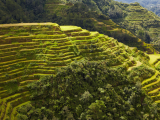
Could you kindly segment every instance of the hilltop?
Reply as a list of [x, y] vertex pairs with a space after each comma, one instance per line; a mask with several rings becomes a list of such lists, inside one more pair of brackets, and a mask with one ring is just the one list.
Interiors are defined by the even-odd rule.
[[[115, 119], [136, 119], [148, 118], [150, 119], [159, 118], [158, 112], [159, 112], [159, 100], [158, 86], [159, 82], [159, 70], [158, 72], [160, 56], [158, 55], [148, 55], [134, 47], [129, 47], [113, 38], [95, 31], [94, 33], [76, 26], [60, 26], [56, 23], [20, 23], [18, 24], [0, 24], [0, 39], [1, 43], [0, 48], [0, 96], [0, 119], [9, 119], [13, 120], [16, 119], [20, 120], [53, 118], [66, 119], [87, 119], [91, 118], [102, 119], [106, 119], [110, 118]], [[94, 106], [99, 107], [99, 113], [95, 114]], [[112, 100], [114, 105], [106, 109], [107, 105], [109, 105]]]

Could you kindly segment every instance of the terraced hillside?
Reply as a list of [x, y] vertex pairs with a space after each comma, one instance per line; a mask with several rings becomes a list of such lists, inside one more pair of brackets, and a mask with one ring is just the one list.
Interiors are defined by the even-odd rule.
[[[102, 13], [110, 17], [112, 20], [123, 28], [130, 31], [133, 34], [139, 38], [143, 41], [147, 43], [151, 43], [153, 45], [157, 45], [159, 46], [159, 32], [160, 18], [154, 13], [141, 6], [139, 3], [133, 3], [129, 4], [115, 1], [111, 0], [98, 0], [100, 1], [95, 0], [91, 0], [87, 2], [84, 0], [82, 0], [82, 3], [86, 5], [87, 5], [87, 7], [91, 9], [93, 7], [99, 9], [92, 10], [100, 13]], [[156, 46], [155, 47], [159, 52], [159, 47]], [[70, 2], [74, 3], [75, 1], [70, 0], [69, 2]], [[102, 21], [103, 20], [99, 21], [102, 22]], [[100, 32], [104, 30], [99, 31]], [[100, 8], [100, 12], [99, 10]]]
[[[113, 19], [113, 21], [114, 21], [120, 25], [120, 26], [124, 27], [129, 30], [140, 36], [140, 31], [143, 35], [146, 30], [149, 34], [152, 40], [153, 41], [148, 41], [148, 43], [159, 44], [159, 40], [158, 35], [159, 37], [159, 33], [160, 27], [159, 29], [160, 24], [160, 20], [158, 16], [152, 12], [147, 10], [147, 9], [141, 6], [137, 3], [134, 3], [128, 4], [123, 3], [120, 5], [125, 6], [124, 12], [126, 13], [126, 16], [121, 19]], [[127, 27], [128, 26], [130, 27]]]
[[[159, 51], [155, 51], [155, 50], [151, 44], [146, 44], [143, 40], [144, 35], [136, 37], [136, 35], [127, 30], [128, 24], [124, 27], [123, 26], [121, 27], [116, 23], [109, 19], [108, 13], [104, 13], [102, 14], [98, 9], [97, 5], [101, 5], [98, 7], [102, 7], [102, 1], [91, 2], [87, 3], [83, 1], [83, 3], [69, 4], [64, 4], [65, 2], [60, 3], [60, 1], [48, 0], [50, 1], [46, 1], [45, 7], [45, 11], [47, 11], [46, 21], [52, 21], [57, 23], [61, 25], [66, 25], [66, 24], [79, 26], [85, 29], [89, 30], [93, 31], [91, 30], [97, 31], [101, 33], [117, 39], [118, 41], [123, 43], [131, 47], [136, 47], [140, 50], [145, 51], [150, 54], [152, 54]], [[107, 4], [107, 0], [104, 4], [109, 7], [111, 6]], [[124, 19], [115, 19], [123, 22]], [[96, 10], [91, 10], [88, 8], [96, 8]], [[69, 2], [73, 2], [74, 3], [75, 2], [71, 1]], [[138, 28], [139, 30], [139, 27], [135, 27]], [[94, 4], [94, 5], [92, 4], [93, 2]], [[141, 26], [140, 30], [142, 28]], [[130, 30], [133, 31], [133, 29]], [[126, 8], [125, 4], [124, 5]]]
[[149, 78], [146, 79], [142, 81], [142, 87], [148, 94], [156, 103], [160, 103], [160, 99], [159, 95], [160, 96], [159, 92], [160, 88], [159, 89], [160, 85], [160, 71], [159, 67], [160, 63], [160, 55], [158, 54], [154, 54], [156, 55], [149, 55], [150, 59], [149, 63], [153, 66], [151, 67], [155, 67], [157, 69], [154, 75]]
[[[87, 59], [90, 61], [95, 61], [104, 60], [108, 62], [110, 66], [114, 67], [125, 66], [126, 70], [130, 71], [135, 67], [140, 66], [146, 62], [142, 58], [150, 58], [144, 53], [133, 48], [131, 48], [121, 43], [120, 43], [115, 39], [99, 33], [97, 32], [90, 32], [80, 27], [72, 26], [60, 26], [55, 23], [21, 23], [17, 24], [1, 24], [0, 27], [0, 76], [0, 119], [5, 120], [14, 120], [17, 113], [15, 110], [25, 104], [30, 102], [30, 95], [27, 87], [28, 83], [39, 80], [40, 77], [46, 75], [55, 75], [56, 73], [55, 68], [66, 66], [73, 61], [77, 61], [83, 59]], [[158, 70], [153, 77], [152, 81], [157, 82], [155, 80], [157, 75], [159, 74]], [[143, 53], [143, 57], [139, 60], [138, 57], [133, 57], [132, 55], [138, 56]], [[149, 79], [142, 81], [142, 83], [148, 83]], [[157, 102], [159, 98], [155, 99]]]
[[64, 10], [69, 8], [73, 5], [67, 5], [62, 3], [61, 1], [57, 0], [50, 0], [46, 1], [46, 3], [44, 7], [44, 8], [47, 12], [47, 15], [49, 18], [46, 19], [52, 19], [50, 17], [52, 17], [52, 15], [56, 13], [58, 15], [64, 12]]

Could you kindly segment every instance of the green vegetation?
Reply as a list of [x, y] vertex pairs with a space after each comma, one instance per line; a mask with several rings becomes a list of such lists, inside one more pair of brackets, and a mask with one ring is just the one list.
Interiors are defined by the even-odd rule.
[[27, 22], [38, 21], [39, 18], [44, 17], [43, 15], [44, 13], [44, 5], [46, 0], [32, 0], [28, 1], [22, 0], [0, 0], [0, 24], [8, 23], [12, 23]]
[[[57, 76], [44, 76], [38, 81], [34, 83], [29, 84], [28, 87], [31, 93], [31, 99], [35, 102], [32, 102], [23, 106], [18, 109], [17, 119], [20, 120], [25, 118], [28, 119], [42, 119], [46, 118], [48, 119], [59, 118], [60, 120], [67, 119], [73, 119], [86, 120], [91, 119], [98, 120], [96, 119], [102, 120], [111, 119], [109, 120], [122, 119], [159, 119], [158, 113], [159, 109], [157, 105], [146, 95], [144, 90], [141, 89], [141, 85], [140, 81], [134, 81], [133, 73], [134, 75], [136, 71], [141, 72], [144, 78], [149, 76], [146, 74], [151, 73], [152, 75], [155, 71], [145, 66], [140, 66], [135, 69], [131, 72], [126, 72], [125, 67], [121, 67], [111, 68], [109, 63], [105, 61], [93, 62], [85, 61], [73, 62], [64, 68], [57, 70]], [[141, 71], [145, 68], [145, 72]]]
[[[46, 23], [30, 23], [8, 24], [0, 24], [0, 114], [0, 119], [5, 120], [21, 120], [58, 119], [62, 120], [67, 119], [79, 120], [102, 119], [120, 120], [121, 119], [160, 119], [160, 96], [159, 92], [160, 80], [160, 57], [157, 52], [150, 43], [154, 43], [157, 50], [159, 50], [158, 39], [159, 30], [158, 26], [159, 17], [143, 8], [138, 3], [130, 4], [125, 4], [109, 0], [104, 1], [100, 0], [64, 1], [55, 0], [39, 1], [35, 0], [27, 1], [9, 1], [0, 0], [0, 23], [34, 22], [51, 21]], [[9, 6], [17, 6], [15, 11]], [[147, 53], [153, 53], [148, 55]], [[127, 28], [128, 30], [122, 29]]]
[[[110, 119], [141, 119], [145, 118], [152, 119], [159, 119], [159, 95], [157, 91], [159, 83], [159, 74], [158, 70], [159, 66], [159, 59], [158, 55], [150, 55], [150, 56], [134, 47], [129, 47], [113, 38], [98, 32], [89, 31], [76, 26], [60, 26], [55, 23], [20, 23], [18, 24], [1, 24], [0, 29], [3, 33], [1, 33], [0, 58], [0, 105], [0, 119], [5, 120], [10, 119], [14, 120], [45, 119]], [[110, 106], [111, 101], [114, 105]], [[18, 36], [11, 36], [15, 34]]]
[[160, 16], [160, 7], [159, 9], [160, 1], [158, 0], [115, 0], [117, 1], [125, 3], [135, 3], [136, 2], [140, 3], [140, 5], [146, 8], [150, 11], [154, 12], [156, 15]]
[[[133, 34], [126, 30], [121, 28], [121, 27], [112, 21], [109, 17], [113, 19], [116, 13], [118, 19], [119, 17], [123, 18], [126, 15], [122, 9], [121, 11], [121, 6], [119, 3], [112, 1], [107, 1], [103, 3], [103, 1], [99, 1], [97, 4], [97, 1], [84, 1], [86, 0], [80, 1], [71, 1], [49, 0], [45, 1], [43, 0], [41, 1], [33, 0], [29, 2], [25, 1], [13, 1], [9, 3], [13, 6], [20, 6], [15, 8], [19, 9], [19, 11], [15, 12], [9, 12], [6, 2], [2, 0], [2, 3], [0, 8], [6, 8], [2, 10], [1, 10], [0, 14], [3, 18], [1, 23], [5, 23], [30, 22], [44, 22], [49, 21], [57, 23], [60, 25], [75, 25], [91, 31], [97, 31], [103, 34], [107, 35], [116, 39], [120, 42], [124, 43], [130, 46], [131, 47], [136, 47], [140, 50], [145, 51], [148, 53], [153, 53], [155, 52], [152, 45], [147, 44], [141, 41], [139, 38], [135, 37], [136, 34], [133, 31]], [[13, 34], [13, 32], [8, 33], [7, 34], [4, 29], [0, 34], [6, 33], [6, 37], [7, 36], [11, 36], [15, 37], [20, 36], [24, 36], [24, 35], [28, 36], [29, 34], [26, 30], [18, 30], [17, 32], [19, 31], [19, 33]], [[146, 42], [149, 43], [151, 37], [149, 37], [147, 32], [137, 32], [139, 33], [138, 37], [139, 37]], [[40, 34], [52, 34], [52, 31], [47, 31], [48, 33], [45, 32], [45, 28]], [[33, 34], [39, 34], [39, 30], [35, 28], [31, 30], [36, 33]], [[114, 15], [112, 15], [112, 8], [113, 10]], [[154, 47], [158, 50], [159, 50], [158, 47]], [[20, 15], [21, 19], [18, 17], [16, 17]], [[73, 2], [75, 4], [73, 4], [69, 2]], [[8, 19], [9, 15], [11, 17]]]
[[[66, 24], [79, 26], [85, 29], [93, 31], [93, 30], [107, 35], [111, 37], [115, 38], [120, 42], [124, 43], [130, 46], [131, 47], [136, 47], [141, 50], [146, 51], [148, 52], [146, 53], [154, 53], [154, 51], [152, 45], [147, 44], [143, 42], [133, 34], [130, 32], [124, 29], [120, 28], [120, 26], [116, 24], [107, 16], [103, 14], [100, 14], [94, 11], [90, 11], [89, 7], [86, 4], [82, 3], [77, 3], [73, 5], [75, 6], [70, 6], [70, 8], [67, 8], [63, 10], [63, 12], [60, 11], [51, 18], [52, 22], [55, 22], [61, 25], [65, 25]], [[46, 18], [49, 19], [50, 19], [50, 17]]]
[[[130, 37], [132, 35], [127, 32], [126, 31], [127, 35], [124, 34], [120, 35], [119, 33], [123, 31], [120, 27], [114, 25], [116, 24], [112, 23], [109, 23], [106, 19], [108, 18], [103, 15], [109, 16], [112, 20], [123, 28], [128, 30], [133, 34], [139, 38], [146, 43], [150, 43], [150, 46], [154, 46], [159, 52], [159, 24], [160, 18], [155, 14], [139, 5], [139, 3], [133, 3], [131, 4], [123, 3], [111, 0], [104, 0], [106, 1], [101, 0], [97, 1], [98, 0], [91, 0], [89, 1], [83, 0], [81, 1], [77, 1], [77, 2], [74, 6], [69, 8], [72, 12], [69, 14], [68, 8], [62, 12], [65, 14], [61, 14], [61, 12], [57, 12], [59, 14], [55, 14], [53, 18], [54, 22], [61, 24], [64, 22], [71, 24], [74, 24], [86, 29], [87, 28], [83, 26], [84, 24], [82, 20], [78, 25], [78, 21], [85, 15], [87, 9], [84, 9], [85, 13], [81, 14], [80, 14], [82, 10], [80, 10], [80, 7], [83, 2], [83, 9], [85, 5], [89, 8], [88, 10], [88, 16], [92, 16], [92, 15], [96, 16], [95, 13], [96, 12], [101, 16], [97, 17], [92, 17], [94, 22], [93, 21], [94, 28], [91, 29], [89, 24], [88, 30], [96, 30], [100, 32], [101, 33], [106, 34], [113, 37], [119, 39], [117, 40], [121, 42], [122, 42], [122, 38], [124, 43], [130, 46], [135, 46], [132, 44], [136, 41], [132, 39], [132, 41], [130, 42], [126, 40], [128, 40], [128, 33]], [[60, 21], [62, 16], [66, 16], [64, 15], [68, 15], [71, 20], [69, 20], [63, 21], [65, 20]], [[97, 26], [101, 26], [101, 30], [97, 29]], [[96, 20], [97, 21], [98, 25], [95, 26], [95, 25]], [[79, 6], [78, 9], [75, 9], [76, 6]], [[76, 1], [69, 1], [75, 3]], [[92, 7], [96, 9], [92, 10]], [[68, 12], [66, 14], [65, 11], [67, 11]], [[75, 16], [76, 17], [78, 18], [76, 20]], [[57, 16], [55, 15], [58, 15], [58, 19]]]

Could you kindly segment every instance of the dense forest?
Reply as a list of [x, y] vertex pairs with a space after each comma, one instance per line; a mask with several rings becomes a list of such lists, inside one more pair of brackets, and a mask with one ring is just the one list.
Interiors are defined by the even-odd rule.
[[[152, 74], [154, 74], [154, 70], [144, 65], [136, 68], [130, 72], [126, 71], [125, 67], [118, 67], [114, 68], [110, 67], [110, 62], [104, 61], [97, 61], [91, 62], [87, 60], [83, 60], [78, 62], [73, 62], [68, 66], [64, 68], [57, 69], [57, 76], [44, 76], [38, 81], [34, 83], [29, 84], [28, 87], [31, 93], [31, 98], [34, 101], [23, 106], [18, 109], [17, 120], [33, 120], [37, 119], [62, 120], [121, 120], [130, 120], [159, 119], [159, 106], [150, 99], [145, 92], [141, 87], [141, 81], [136, 81], [142, 77], [147, 78]], [[135, 71], [137, 76], [135, 83]], [[141, 77], [137, 75], [141, 73]]]
[[44, 8], [45, 2], [47, 0], [0, 0], [0, 24], [8, 23], [12, 23], [27, 22], [31, 22], [36, 21], [40, 18], [43, 17]]

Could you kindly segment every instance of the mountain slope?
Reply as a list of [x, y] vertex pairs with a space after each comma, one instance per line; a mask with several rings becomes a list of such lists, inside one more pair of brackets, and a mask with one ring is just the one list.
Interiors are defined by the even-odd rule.
[[[147, 78], [154, 77], [157, 72], [152, 65], [148, 63], [149, 59], [153, 61], [159, 60], [158, 58], [153, 60], [145, 53], [136, 49], [137, 48], [131, 48], [119, 42], [115, 39], [99, 33], [97, 32], [90, 32], [80, 27], [72, 26], [60, 26], [55, 23], [22, 23], [18, 24], [1, 24], [0, 26], [1, 34], [0, 39], [1, 43], [0, 48], [1, 59], [0, 66], [0, 98], [1, 96], [0, 103], [1, 104], [0, 111], [0, 119], [17, 119], [16, 116], [17, 114], [18, 119], [32, 119], [29, 117], [33, 116], [32, 120], [33, 119], [39, 119], [35, 112], [39, 109], [35, 105], [40, 104], [42, 109], [46, 110], [46, 114], [53, 116], [53, 111], [56, 117], [64, 116], [58, 114], [63, 106], [58, 106], [59, 102], [54, 103], [54, 110], [38, 102], [39, 101], [43, 101], [42, 97], [47, 101], [47, 97], [54, 95], [53, 94], [59, 98], [61, 93], [55, 93], [51, 89], [50, 93], [49, 90], [48, 89], [54, 88], [44, 81], [46, 77], [45, 76], [51, 75], [51, 77], [56, 77], [56, 75], [60, 75], [61, 78], [58, 77], [58, 79], [64, 78], [63, 75], [67, 76], [60, 70], [57, 71], [57, 67], [58, 68], [64, 67], [75, 61], [85, 60], [89, 61], [100, 62], [104, 61], [108, 70], [113, 72], [115, 76], [115, 84], [112, 84], [112, 81], [105, 82], [113, 85], [114, 86], [123, 86], [123, 82], [128, 83], [126, 86], [134, 84], [138, 81], [145, 81]], [[93, 89], [94, 85], [99, 85], [99, 87], [103, 87], [101, 82], [96, 83], [92, 83], [88, 81], [90, 84], [90, 88]], [[105, 77], [103, 77], [104, 73], [100, 73], [102, 76], [96, 79], [105, 79], [110, 79]], [[30, 116], [22, 115], [28, 111], [27, 109], [32, 110], [27, 114]], [[73, 71], [69, 71], [69, 73], [65, 72], [66, 73], [74, 76]], [[159, 97], [155, 95], [154, 101], [158, 101]], [[46, 101], [45, 105], [52, 104], [52, 102]], [[119, 78], [123, 78], [121, 82], [116, 82]], [[17, 111], [15, 110], [22, 106], [21, 110]], [[38, 112], [41, 120], [43, 116]], [[56, 81], [54, 80], [55, 88], [57, 84]], [[42, 85], [41, 91], [37, 90]], [[67, 94], [70, 93], [72, 89], [70, 88]], [[36, 84], [32, 84], [34, 81], [38, 81]], [[27, 108], [24, 110], [23, 106], [24, 104]], [[67, 104], [69, 105], [71, 99], [70, 98]], [[90, 80], [94, 76], [88, 78], [85, 78]], [[83, 91], [83, 92], [87, 90], [87, 86]], [[112, 75], [109, 71], [108, 76]], [[92, 102], [97, 99], [100, 99], [96, 97]], [[115, 69], [118, 72], [115, 75]], [[126, 80], [125, 76], [127, 76], [128, 82]], [[63, 80], [61, 88], [64, 85]], [[50, 79], [47, 77], [49, 84]], [[147, 105], [146, 109], [150, 109]], [[123, 73], [122, 76], [118, 73]], [[60, 82], [58, 89], [60, 89]], [[147, 94], [145, 94], [146, 98], [147, 100]], [[57, 104], [59, 109], [56, 108]], [[89, 73], [93, 75], [93, 72]], [[152, 82], [156, 82], [153, 79]], [[122, 93], [116, 93], [120, 95]], [[72, 107], [68, 109], [72, 110]], [[157, 117], [157, 114], [153, 114]], [[41, 78], [42, 82], [39, 81]], [[27, 85], [30, 83], [32, 85]], [[82, 85], [86, 86], [84, 83]], [[35, 107], [38, 109], [33, 109]], [[58, 96], [55, 94], [59, 94]], [[81, 111], [78, 115], [80, 115]]]
[[117, 1], [125, 3], [133, 3], [137, 2], [141, 4], [140, 5], [148, 9], [149, 8], [156, 6], [160, 4], [160, 1], [156, 0], [138, 0], [140, 1], [136, 0], [114, 0]]
[[[62, 4], [66, 1], [52, 0], [43, 1], [45, 0], [38, 1], [36, 0], [33, 0], [29, 2], [25, 1], [11, 1], [13, 2], [5, 1], [1, 1], [0, 14], [1, 18], [0, 24], [1, 23], [7, 23], [28, 22], [47, 22], [45, 21], [55, 22], [61, 25], [76, 25], [88, 30], [95, 31], [99, 31], [99, 32], [115, 38], [119, 41], [124, 43], [130, 46], [131, 47], [136, 47], [141, 50], [145, 51], [148, 53], [153, 53], [155, 52], [152, 46], [143, 42], [141, 42], [139, 38], [137, 38], [128, 31], [125, 30], [121, 28], [117, 25], [111, 20], [109, 20], [108, 16], [101, 14], [102, 12], [101, 8], [94, 2], [88, 1], [82, 1], [86, 4], [77, 3], [79, 4]], [[9, 5], [13, 6], [17, 6], [17, 12], [16, 9], [11, 11]], [[100, 28], [102, 27], [103, 29]]]
[[125, 3], [133, 3], [137, 2], [141, 4], [140, 5], [146, 8], [150, 11], [154, 12], [156, 15], [160, 16], [160, 9], [159, 4], [160, 6], [160, 1], [158, 0], [115, 0], [117, 1]]
[[[120, 42], [124, 43], [130, 46], [131, 47], [136, 47], [141, 50], [146, 51], [149, 53], [154, 53], [152, 46], [143, 42], [138, 38], [128, 31], [124, 29], [123, 29], [118, 25], [116, 24], [110, 19], [106, 15], [97, 13], [96, 11], [91, 11], [89, 10], [87, 5], [83, 3], [78, 3], [70, 6], [68, 5], [54, 4], [49, 4], [47, 3], [45, 7], [47, 12], [49, 13], [49, 16], [46, 16], [46, 20], [50, 20], [53, 22], [55, 22], [61, 25], [65, 25], [65, 24], [81, 26], [82, 28], [87, 29], [92, 31], [94, 30], [99, 31], [99, 32], [115, 38]], [[48, 7], [49, 6], [53, 9], [48, 9]], [[54, 10], [54, 13], [50, 13], [53, 12]], [[57, 7], [54, 7], [55, 6]], [[51, 15], [52, 14], [54, 15]]]
[[[103, 14], [107, 15], [115, 22], [122, 27], [130, 31], [135, 35], [140, 38], [144, 41], [152, 44], [159, 45], [159, 24], [160, 18], [153, 13], [144, 8], [137, 3], [128, 4], [124, 3], [120, 3], [116, 1], [110, 0], [102, 1], [104, 0], [95, 1], [97, 0], [93, 0], [90, 2], [94, 2], [102, 12]], [[83, 0], [82, 2], [84, 2]]]

